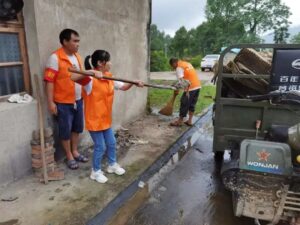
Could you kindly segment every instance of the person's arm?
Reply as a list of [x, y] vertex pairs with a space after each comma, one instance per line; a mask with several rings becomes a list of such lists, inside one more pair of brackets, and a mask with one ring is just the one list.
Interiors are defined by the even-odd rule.
[[[72, 73], [71, 76], [71, 80], [73, 80], [75, 82], [82, 80], [88, 80], [89, 82], [90, 78], [91, 77], [75, 73]], [[103, 75], [101, 71], [93, 70], [86, 70], [89, 72], [93, 72], [95, 77], [98, 79], [100, 79], [104, 76]]]
[[46, 66], [44, 76], [44, 80], [46, 84], [46, 91], [48, 108], [51, 114], [56, 115], [57, 115], [57, 107], [54, 101], [54, 90], [55, 80], [58, 74], [58, 59], [56, 55], [57, 54], [52, 54], [49, 58]]
[[178, 80], [181, 81], [183, 80], [184, 76], [184, 69], [180, 67], [177, 67], [176, 70], [176, 75]]
[[[182, 82], [183, 82], [184, 78], [184, 69], [180, 67], [177, 67], [176, 70], [176, 75], [179, 83]], [[179, 90], [175, 90], [174, 92], [175, 94], [179, 94], [180, 91]]]
[[[72, 73], [71, 76], [71, 80], [83, 86], [86, 86], [89, 82], [90, 84], [91, 79], [91, 78], [92, 77], [83, 75], [76, 73]], [[95, 77], [95, 78], [100, 79], [104, 76], [103, 75], [102, 72], [95, 70], [86, 70], [89, 72], [93, 72]]]
[[[126, 91], [130, 89], [134, 84], [126, 83], [128, 84], [126, 84], [122, 82], [115, 81], [115, 86], [117, 90], [119, 90]], [[139, 87], [143, 87], [144, 85], [145, 84], [141, 81], [138, 80], [136, 81], [135, 82], [139, 83], [135, 86]]]
[[53, 82], [46, 82], [46, 88], [47, 98], [48, 108], [51, 114], [56, 115], [57, 115], [57, 107], [54, 101], [53, 95], [54, 91], [54, 86]]

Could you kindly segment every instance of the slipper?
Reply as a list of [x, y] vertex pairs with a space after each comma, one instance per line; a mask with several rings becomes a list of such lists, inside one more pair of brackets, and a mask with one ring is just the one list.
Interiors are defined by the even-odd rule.
[[85, 156], [81, 154], [78, 156], [73, 158], [78, 162], [80, 162], [85, 163], [89, 161], [89, 159]]
[[181, 127], [183, 124], [177, 121], [173, 121], [175, 122], [172, 122], [169, 124], [170, 126]]
[[79, 168], [78, 163], [74, 160], [67, 160], [67, 165], [69, 169], [74, 170], [78, 169]]
[[184, 124], [188, 126], [193, 126], [193, 124], [192, 124], [187, 121], [185, 121]]

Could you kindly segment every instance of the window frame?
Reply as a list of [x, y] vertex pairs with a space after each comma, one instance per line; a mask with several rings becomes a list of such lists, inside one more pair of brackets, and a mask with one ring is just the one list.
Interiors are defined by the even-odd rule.
[[[19, 44], [20, 48], [21, 61], [17, 62], [0, 62], [0, 67], [20, 66], [21, 64], [23, 73], [24, 87], [26, 93], [27, 93], [31, 94], [31, 90], [30, 73], [28, 59], [26, 41], [25, 30], [23, 20], [23, 16], [20, 12], [15, 20], [5, 21], [0, 21], [0, 33], [13, 33], [18, 35]], [[9, 98], [7, 97], [13, 94], [11, 94], [7, 95], [0, 95], [0, 101]], [[20, 93], [24, 93], [24, 92], [20, 92]]]

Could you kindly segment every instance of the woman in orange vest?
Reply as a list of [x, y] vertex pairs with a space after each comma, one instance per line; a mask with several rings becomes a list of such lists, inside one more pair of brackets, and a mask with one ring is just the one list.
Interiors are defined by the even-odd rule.
[[[126, 171], [116, 162], [116, 142], [112, 128], [112, 109], [114, 93], [114, 89], [126, 91], [132, 87], [132, 84], [125, 84], [121, 82], [101, 79], [103, 75], [111, 77], [113, 75], [109, 72], [110, 66], [110, 54], [104, 50], [96, 50], [91, 56], [87, 56], [85, 60], [85, 69], [88, 70], [92, 69], [89, 61], [90, 59], [95, 72], [94, 73], [96, 78], [88, 77], [77, 74], [72, 74], [71, 79], [75, 81], [83, 86], [84, 111], [85, 117], [85, 125], [93, 140], [94, 144], [93, 163], [93, 167], [90, 178], [100, 183], [104, 183], [108, 180], [101, 169], [101, 161], [106, 149], [107, 151], [108, 161], [109, 165], [107, 169], [107, 173], [114, 173], [118, 175], [123, 175]], [[138, 81], [140, 87], [144, 86], [142, 82]]]

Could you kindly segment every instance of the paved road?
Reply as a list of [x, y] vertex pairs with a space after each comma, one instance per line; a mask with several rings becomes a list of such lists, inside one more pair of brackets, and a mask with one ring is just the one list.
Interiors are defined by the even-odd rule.
[[[169, 80], [176, 80], [176, 77], [175, 72], [169, 71], [171, 72], [151, 72], [150, 77], [150, 79], [154, 79]], [[212, 80], [213, 74], [212, 72], [207, 72], [197, 71], [199, 77], [202, 82], [209, 85], [211, 78]]]
[[213, 155], [211, 151], [212, 147], [212, 129], [211, 127], [205, 132], [206, 136], [201, 136], [191, 150], [187, 154], [152, 193], [150, 198], [130, 220], [126, 225], [254, 225], [254, 220], [246, 218], [237, 218], [233, 216], [231, 198], [231, 194], [224, 189], [220, 181], [219, 174], [219, 166], [214, 164]]

